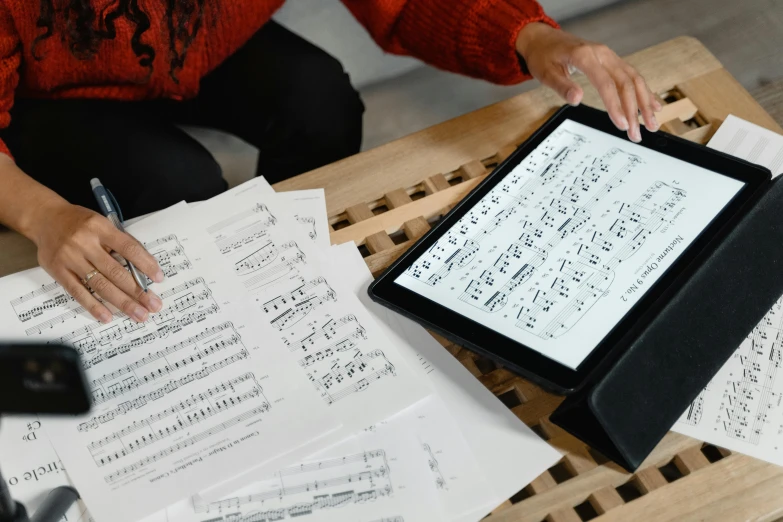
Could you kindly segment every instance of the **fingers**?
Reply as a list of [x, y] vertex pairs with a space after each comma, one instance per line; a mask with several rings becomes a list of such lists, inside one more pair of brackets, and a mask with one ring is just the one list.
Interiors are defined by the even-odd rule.
[[566, 68], [560, 68], [562, 69], [544, 74], [540, 80], [543, 84], [551, 88], [571, 105], [576, 106], [581, 103], [583, 96], [583, 90], [577, 83], [572, 80]]
[[145, 248], [135, 239], [129, 235], [120, 231], [115, 228], [107, 221], [108, 226], [103, 230], [101, 238], [103, 243], [132, 263], [152, 280], [158, 283], [163, 281], [164, 275], [155, 258], [147, 252]]
[[572, 64], [584, 72], [590, 81], [596, 88], [603, 101], [609, 115], [615, 125], [622, 130], [629, 130], [630, 123], [619, 96], [617, 85], [597, 56], [591, 45], [581, 45], [572, 54]]
[[637, 143], [641, 141], [641, 135], [639, 121], [638, 122], [639, 107], [637, 103], [637, 94], [635, 84], [622, 68], [617, 67], [617, 64], [613, 64], [608, 70], [615, 83], [618, 92], [619, 92], [624, 113], [629, 123], [628, 136], [631, 140]]
[[[110, 255], [102, 249], [89, 255], [87, 260], [94, 266], [126, 296], [145, 307], [149, 312], [156, 313], [162, 309], [162, 301], [156, 294], [151, 291], [145, 292], [141, 289], [127, 269], [121, 265]], [[100, 295], [118, 308], [123, 310], [128, 315], [135, 318], [135, 316], [127, 312], [119, 303], [114, 301], [108, 296]]]
[[[149, 316], [149, 311], [135, 300], [121, 290], [105, 275], [100, 271], [88, 280], [87, 285], [95, 294], [106, 302], [110, 303], [129, 317], [138, 322], [143, 322], [147, 320]], [[92, 271], [90, 264], [85, 262], [85, 266], [78, 270], [86, 270], [85, 274]]]
[[623, 64], [626, 73], [633, 83], [635, 89], [637, 102], [646, 128], [653, 132], [657, 131], [660, 127], [655, 117], [654, 112], [662, 110], [660, 104], [655, 98], [643, 77], [632, 67], [627, 64]]
[[96, 319], [105, 324], [111, 322], [112, 315], [108, 308], [95, 298], [87, 288], [82, 283], [79, 277], [67, 270], [63, 270], [55, 277], [67, 292], [87, 311]]

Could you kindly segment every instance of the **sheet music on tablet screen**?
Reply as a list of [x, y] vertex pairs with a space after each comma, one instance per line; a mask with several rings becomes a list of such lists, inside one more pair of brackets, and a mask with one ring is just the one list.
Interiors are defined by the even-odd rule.
[[741, 182], [642, 147], [567, 119], [394, 282], [523, 344], [570, 368], [576, 368], [744, 186]]

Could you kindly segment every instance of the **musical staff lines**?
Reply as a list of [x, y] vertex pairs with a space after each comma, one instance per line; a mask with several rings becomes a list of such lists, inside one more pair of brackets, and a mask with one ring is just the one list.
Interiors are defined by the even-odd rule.
[[728, 383], [723, 423], [727, 436], [757, 445], [770, 421], [770, 412], [779, 406], [780, 400], [783, 396], [776, 385], [777, 374], [783, 360], [783, 302], [779, 301], [752, 332], [734, 356], [739, 364], [738, 369], [742, 374]]
[[[149, 354], [90, 381], [90, 386], [93, 391], [93, 397], [96, 404], [115, 398], [131, 390], [149, 383], [155, 382], [171, 374], [184, 369], [193, 364], [199, 364], [202, 359], [233, 346], [242, 347], [241, 353], [246, 353], [240, 337], [231, 323], [227, 322], [207, 329], [198, 334], [180, 342]], [[193, 347], [191, 353], [171, 362], [167, 358], [173, 354]], [[131, 348], [127, 346], [123, 349], [128, 352]], [[118, 353], [124, 351], [118, 348]]]
[[243, 285], [251, 292], [255, 292], [264, 287], [279, 280], [289, 274], [294, 272], [297, 265], [304, 263], [306, 259], [305, 255], [298, 246], [294, 240], [281, 245], [281, 252], [278, 257], [276, 249], [275, 257], [262, 267], [260, 267], [265, 269], [257, 272], [255, 270], [251, 271], [245, 270], [242, 274], [237, 269], [237, 275], [248, 276], [243, 279]]
[[312, 240], [316, 240], [318, 236], [317, 232], [316, 221], [314, 217], [310, 216], [302, 216], [296, 215], [295, 218], [298, 223], [307, 227], [308, 229], [308, 235]]
[[[15, 299], [21, 304], [33, 301], [29, 308], [19, 311], [15, 307], [15, 311], [20, 318], [24, 322], [32, 318], [44, 315], [50, 311], [58, 314], [53, 317], [25, 330], [26, 336], [40, 335], [54, 327], [81, 316], [89, 316], [88, 312], [71, 298], [65, 296], [63, 289], [57, 283], [46, 285], [40, 289]], [[197, 278], [189, 282], [161, 293], [160, 297], [164, 300], [177, 294], [196, 284], [203, 283], [202, 279]], [[174, 266], [168, 265], [164, 266], [164, 271], [167, 267], [175, 271], [168, 276], [173, 276], [186, 268], [190, 269], [190, 262], [185, 256], [181, 246], [177, 243], [176, 249], [184, 261]], [[193, 300], [205, 299], [209, 297], [207, 294], [202, 296], [195, 296], [183, 302], [181, 298], [175, 299], [174, 305], [178, 311], [192, 304]], [[177, 241], [175, 235], [159, 244], [157, 248], [161, 249], [171, 241]], [[126, 318], [125, 314], [118, 311], [113, 314], [117, 318]]]
[[366, 330], [361, 325], [353, 314], [349, 314], [336, 320], [330, 318], [325, 325], [317, 329], [311, 326], [312, 332], [303, 338], [292, 342], [285, 338], [283, 340], [292, 352], [300, 350], [306, 353], [317, 345], [318, 342], [323, 339], [331, 342], [319, 348], [322, 349], [332, 349], [336, 351], [342, 351], [354, 348], [361, 339], [366, 339]]
[[258, 491], [247, 495], [228, 498], [210, 503], [196, 502], [193, 507], [195, 513], [232, 516], [231, 520], [280, 520], [310, 516], [324, 510], [375, 501], [395, 494], [391, 478], [392, 473], [387, 462], [386, 453], [382, 448], [344, 456], [306, 463], [281, 470], [272, 478], [258, 484]]
[[319, 277], [264, 303], [261, 308], [265, 313], [272, 316], [270, 324], [279, 330], [283, 330], [292, 326], [301, 320], [317, 307], [325, 303], [336, 299], [336, 294], [323, 277]]
[[422, 448], [427, 455], [428, 465], [433, 475], [437, 489], [448, 490], [448, 485], [443, 475], [440, 470], [438, 461], [433, 452], [429, 444], [423, 442]]
[[685, 414], [685, 418], [680, 421], [693, 426], [700, 424], [704, 407], [705, 393], [703, 390], [691, 404]]
[[238, 275], [246, 275], [261, 269], [273, 261], [277, 255], [277, 249], [271, 241], [234, 263], [235, 271]]
[[244, 423], [268, 411], [268, 403], [254, 408], [240, 415], [214, 426], [195, 435], [188, 437], [177, 443], [150, 455], [105, 476], [104, 480], [110, 484], [121, 480], [132, 473], [160, 460], [194, 445], [206, 439], [214, 436], [236, 425]]
[[[270, 404], [263, 398], [263, 392], [260, 386], [251, 379], [210, 389], [207, 393], [202, 393], [180, 401], [165, 409], [148, 417], [132, 423], [104, 437], [90, 443], [87, 447], [97, 466], [102, 467], [125, 457], [166, 438], [172, 437], [181, 431], [257, 398], [261, 398], [263, 405], [268, 409]], [[241, 383], [249, 383], [248, 389], [242, 391]]]
[[[222, 230], [246, 219], [253, 218], [255, 223], [261, 223], [267, 226], [272, 225], [276, 223], [276, 219], [269, 210], [266, 205], [259, 203], [254, 205], [250, 209], [239, 212], [223, 220], [208, 227], [207, 232], [212, 235], [217, 234]], [[224, 240], [234, 236], [225, 237], [218, 235], [218, 240]]]
[[[395, 375], [395, 367], [386, 358], [383, 352], [379, 350], [374, 350], [365, 354], [356, 349], [352, 358], [346, 362], [342, 359], [331, 363], [331, 366], [326, 369], [317, 369], [309, 371], [307, 376], [320, 393], [323, 400], [329, 404], [339, 401], [355, 393], [363, 391], [375, 381], [387, 376]], [[300, 363], [306, 367], [304, 358]]]

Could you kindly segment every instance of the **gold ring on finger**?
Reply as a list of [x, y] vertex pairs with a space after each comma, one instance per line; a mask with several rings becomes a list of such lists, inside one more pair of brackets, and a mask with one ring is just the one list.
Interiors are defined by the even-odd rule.
[[88, 273], [82, 281], [86, 286], [92, 278], [99, 274], [99, 271], [96, 269]]

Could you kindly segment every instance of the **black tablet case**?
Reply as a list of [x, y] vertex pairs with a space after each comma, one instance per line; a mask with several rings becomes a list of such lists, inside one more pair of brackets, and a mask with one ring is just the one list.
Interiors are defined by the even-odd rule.
[[783, 293], [783, 183], [776, 179], [769, 183], [767, 189], [750, 210], [719, 243], [712, 252], [674, 292], [671, 299], [640, 332], [635, 333], [629, 347], [613, 365], [575, 395], [569, 396], [551, 416], [552, 421], [630, 471], [637, 468]]

